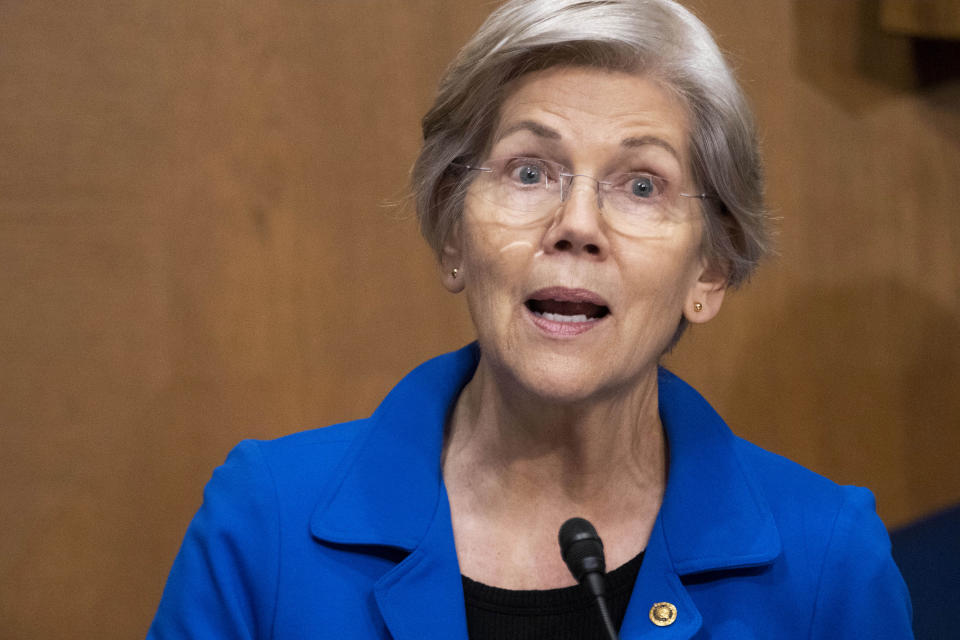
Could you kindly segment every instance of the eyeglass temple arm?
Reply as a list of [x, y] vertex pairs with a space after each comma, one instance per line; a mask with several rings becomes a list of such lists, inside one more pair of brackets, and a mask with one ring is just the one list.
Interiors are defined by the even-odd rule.
[[455, 162], [451, 162], [449, 166], [453, 166], [470, 170], [480, 171], [487, 172], [492, 172], [493, 170], [492, 168], [475, 166], [467, 164], [459, 163]]

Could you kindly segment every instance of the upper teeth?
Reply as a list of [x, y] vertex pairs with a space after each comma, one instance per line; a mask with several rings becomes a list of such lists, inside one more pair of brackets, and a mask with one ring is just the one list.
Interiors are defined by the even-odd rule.
[[572, 323], [575, 322], [585, 322], [589, 320], [585, 314], [571, 315], [565, 315], [547, 312], [537, 312], [537, 315], [552, 321]]

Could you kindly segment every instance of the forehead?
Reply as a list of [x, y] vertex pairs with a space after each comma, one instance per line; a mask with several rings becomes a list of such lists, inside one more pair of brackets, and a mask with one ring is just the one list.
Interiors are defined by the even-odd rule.
[[621, 146], [624, 141], [645, 141], [671, 150], [684, 165], [689, 129], [687, 111], [683, 102], [660, 82], [648, 76], [584, 67], [554, 67], [549, 69], [530, 73], [514, 81], [500, 109], [498, 121], [491, 142], [494, 147], [501, 141], [518, 136], [530, 136], [550, 143], [574, 145], [583, 150], [599, 147]]

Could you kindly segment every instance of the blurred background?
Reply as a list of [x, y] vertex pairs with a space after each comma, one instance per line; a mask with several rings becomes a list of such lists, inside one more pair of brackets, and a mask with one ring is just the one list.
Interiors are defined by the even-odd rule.
[[[419, 125], [444, 66], [497, 3], [444, 0], [343, 0], [23, 2], [0, 0], [0, 639], [141, 638], [149, 624], [175, 553], [212, 470], [241, 438], [266, 438], [367, 415], [395, 382], [419, 362], [472, 340], [463, 301], [443, 291], [432, 259], [404, 202], [406, 176], [418, 149]], [[778, 222], [778, 252], [710, 325], [691, 330], [667, 362], [710, 400], [737, 433], [840, 482], [871, 487], [888, 528], [898, 529], [960, 502], [960, 53], [957, 4], [901, 0], [693, 0], [687, 4], [714, 30], [757, 110], [769, 175], [769, 202]]]

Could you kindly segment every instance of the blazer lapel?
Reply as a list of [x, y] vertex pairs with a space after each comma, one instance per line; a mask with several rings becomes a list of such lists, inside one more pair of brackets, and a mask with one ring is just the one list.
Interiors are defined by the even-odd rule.
[[420, 545], [402, 562], [380, 579], [375, 586], [375, 596], [385, 622], [395, 640], [421, 640], [425, 638], [440, 638], [452, 640], [467, 640], [467, 628], [461, 576], [454, 543], [449, 506], [445, 491], [442, 491], [432, 523]]
[[[685, 640], [694, 636], [702, 625], [702, 617], [680, 580], [666, 551], [666, 542], [663, 532], [662, 521], [658, 518], [651, 535], [620, 632], [621, 640], [648, 639]], [[675, 608], [676, 618], [664, 626], [655, 625], [651, 619], [651, 610], [660, 603], [667, 603]]]

